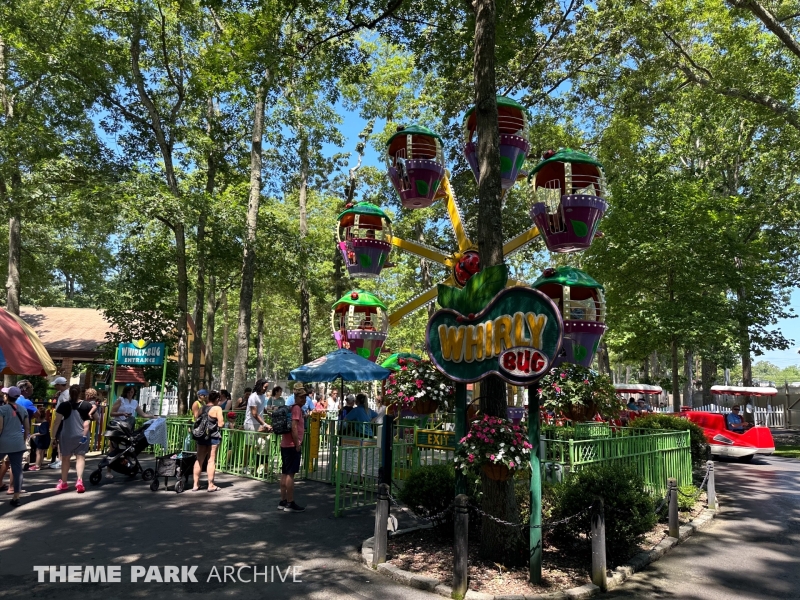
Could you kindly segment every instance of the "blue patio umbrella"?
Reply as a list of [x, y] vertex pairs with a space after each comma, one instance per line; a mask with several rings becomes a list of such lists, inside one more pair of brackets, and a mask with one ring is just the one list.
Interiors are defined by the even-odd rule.
[[291, 371], [290, 378], [295, 381], [310, 382], [330, 382], [340, 378], [344, 381], [366, 381], [385, 380], [392, 372], [346, 349], [338, 349], [324, 356], [314, 360]]

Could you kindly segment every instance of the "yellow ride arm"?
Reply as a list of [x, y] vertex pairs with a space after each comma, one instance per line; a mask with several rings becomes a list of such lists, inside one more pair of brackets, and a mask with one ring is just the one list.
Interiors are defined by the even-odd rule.
[[540, 235], [539, 229], [535, 226], [513, 238], [504, 244], [503, 249], [503, 256], [507, 257], [509, 256], [534, 240]]
[[[392, 327], [399, 323], [401, 319], [422, 307], [437, 297], [439, 291], [434, 287], [414, 298], [405, 304], [401, 306], [391, 314], [389, 316], [389, 325]], [[449, 285], [454, 285], [454, 279], [450, 277], [442, 283]]]
[[472, 248], [474, 246], [467, 237], [463, 224], [460, 212], [449, 182], [449, 177], [446, 172], [442, 181], [440, 191], [444, 196], [445, 202], [457, 241], [459, 251], [463, 252]]
[[416, 242], [405, 240], [396, 236], [392, 236], [392, 245], [410, 253], [446, 266], [452, 266], [452, 262], [447, 255], [430, 246]]

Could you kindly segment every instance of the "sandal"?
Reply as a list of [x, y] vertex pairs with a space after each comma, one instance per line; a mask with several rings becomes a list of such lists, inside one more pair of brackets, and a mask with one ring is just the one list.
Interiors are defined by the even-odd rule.
[[210, 492], [215, 492], [220, 490], [220, 488], [216, 486], [212, 488], [210, 486], [207, 491]]
[[194, 492], [199, 492], [200, 490], [200, 488], [192, 488], [191, 491]]

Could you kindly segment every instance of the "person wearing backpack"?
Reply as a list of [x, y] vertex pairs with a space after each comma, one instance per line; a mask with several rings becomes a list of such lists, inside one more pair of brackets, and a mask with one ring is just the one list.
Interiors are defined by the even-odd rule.
[[19, 506], [23, 480], [22, 469], [22, 458], [26, 448], [26, 440], [29, 430], [27, 410], [16, 406], [16, 400], [21, 394], [19, 388], [13, 386], [8, 389], [7, 396], [7, 404], [0, 405], [0, 460], [7, 455], [11, 467], [12, 481], [9, 487], [13, 486], [13, 496], [11, 500], [11, 507]]
[[220, 399], [220, 391], [213, 390], [206, 397], [206, 402], [195, 421], [192, 431], [192, 435], [196, 442], [197, 452], [196, 459], [193, 470], [193, 492], [200, 491], [199, 482], [203, 464], [208, 458], [207, 470], [208, 485], [207, 492], [214, 492], [219, 490], [214, 481], [217, 453], [221, 439], [221, 431], [224, 426], [223, 410], [218, 406]]
[[[273, 415], [273, 431], [282, 433], [281, 446], [282, 469], [280, 482], [281, 492], [281, 499], [277, 509], [287, 512], [302, 512], [306, 509], [296, 504], [294, 500], [294, 477], [300, 471], [302, 445], [305, 425], [302, 407], [305, 403], [306, 391], [302, 383], [297, 382], [293, 388], [296, 403], [290, 407], [284, 407], [277, 409]], [[291, 423], [289, 433], [276, 420], [276, 413], [291, 410]]]

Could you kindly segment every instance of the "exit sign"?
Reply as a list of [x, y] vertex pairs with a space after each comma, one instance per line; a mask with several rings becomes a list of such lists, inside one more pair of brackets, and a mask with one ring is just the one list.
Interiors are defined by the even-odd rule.
[[417, 430], [416, 435], [416, 443], [417, 447], [426, 448], [431, 448], [443, 450], [455, 450], [456, 444], [455, 433], [438, 430]]

